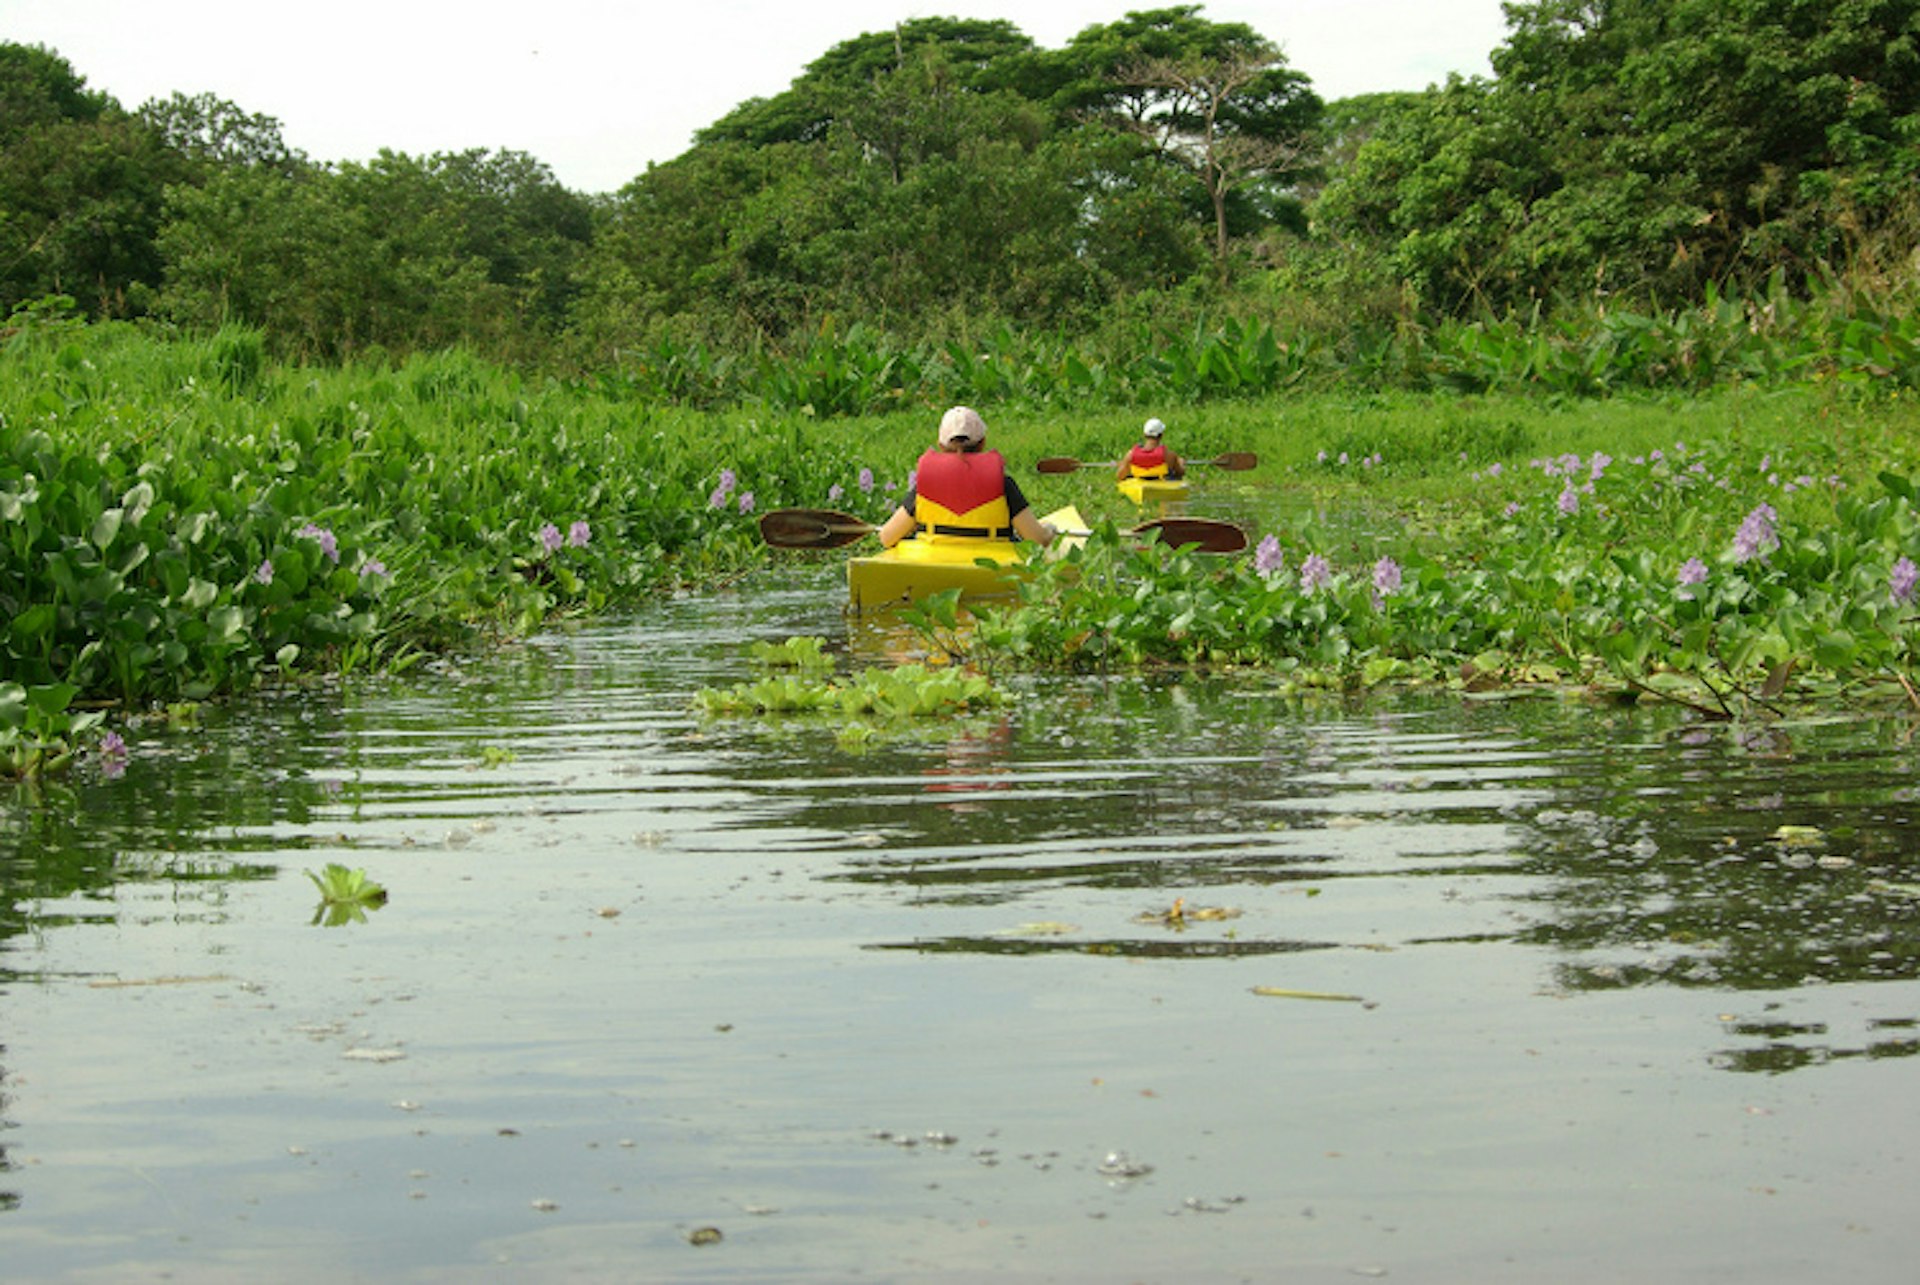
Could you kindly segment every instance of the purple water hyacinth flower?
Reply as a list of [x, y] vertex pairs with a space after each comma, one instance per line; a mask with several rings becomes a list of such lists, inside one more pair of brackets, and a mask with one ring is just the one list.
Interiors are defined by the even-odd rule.
[[1568, 484], [1564, 487], [1557, 500], [1557, 506], [1560, 513], [1571, 516], [1578, 513], [1580, 505], [1579, 500], [1579, 494], [1572, 485]]
[[719, 489], [724, 493], [731, 493], [737, 482], [737, 476], [731, 468], [722, 468], [719, 477]]
[[382, 560], [369, 558], [362, 565], [360, 574], [364, 577], [386, 577], [390, 575], [389, 570]]
[[1605, 471], [1614, 461], [1612, 457], [1602, 452], [1596, 451], [1590, 461], [1590, 481], [1600, 480], [1604, 475]]
[[1522, 509], [1521, 504], [1517, 501], [1510, 501], [1503, 512], [1504, 516], [1511, 518], [1518, 515]]
[[904, 484], [904, 489], [909, 491], [914, 490], [917, 486], [917, 468], [909, 471]]
[[1256, 547], [1254, 562], [1255, 570], [1263, 576], [1270, 577], [1284, 570], [1284, 554], [1280, 543], [1275, 536], [1270, 534], [1263, 537]]
[[875, 477], [871, 468], [863, 467], [859, 472], [857, 479], [857, 485], [863, 494], [871, 494], [875, 486]]
[[1325, 449], [1321, 449], [1317, 455], [1317, 462], [1323, 464], [1327, 462], [1328, 458], [1328, 454]]
[[253, 579], [258, 583], [264, 585], [270, 585], [274, 578], [274, 569], [271, 559], [264, 559], [258, 566], [253, 574]]
[[1745, 562], [1762, 555], [1779, 544], [1776, 530], [1777, 514], [1770, 505], [1762, 503], [1750, 512], [1742, 522], [1735, 536], [1734, 555], [1737, 562]]
[[1920, 579], [1920, 568], [1909, 558], [1902, 556], [1894, 564], [1890, 573], [1889, 583], [1892, 600], [1897, 603], [1910, 603], [1914, 599], [1917, 579]]
[[1697, 556], [1691, 558], [1680, 567], [1677, 576], [1678, 589], [1677, 596], [1684, 600], [1691, 600], [1695, 597], [1691, 587], [1705, 582], [1708, 574], [1708, 566]]
[[117, 732], [107, 731], [101, 735], [96, 750], [103, 773], [110, 778], [117, 778], [123, 774], [129, 757], [129, 750], [123, 738]]
[[296, 534], [301, 537], [316, 539], [324, 555], [332, 562], [338, 563], [339, 555], [336, 537], [330, 530], [309, 522], [302, 527]]
[[591, 529], [589, 524], [585, 519], [573, 521], [569, 528], [567, 542], [570, 547], [579, 548], [586, 547], [591, 541]]
[[1382, 599], [1397, 592], [1402, 584], [1402, 568], [1390, 557], [1383, 556], [1375, 564], [1372, 575], [1376, 598]]
[[1309, 593], [1330, 583], [1332, 576], [1330, 564], [1322, 555], [1315, 553], [1307, 556], [1302, 564], [1300, 582], [1302, 593]]
[[1338, 457], [1338, 463], [1343, 466], [1349, 464], [1349, 452], [1342, 451]]
[[716, 487], [709, 497], [709, 509], [718, 509], [724, 507], [729, 499], [726, 489]]
[[551, 554], [557, 551], [561, 546], [563, 538], [557, 526], [550, 522], [542, 523], [538, 537], [540, 543], [545, 552]]
[[755, 508], [755, 496], [750, 490], [741, 494], [738, 501], [738, 510], [743, 515], [753, 512]]
[[1503, 463], [1496, 461], [1488, 466], [1487, 473], [1490, 477], [1498, 477], [1503, 475]]
[[836, 482], [830, 486], [827, 496], [828, 502], [831, 503], [839, 501], [844, 496], [844, 489], [842, 485]]

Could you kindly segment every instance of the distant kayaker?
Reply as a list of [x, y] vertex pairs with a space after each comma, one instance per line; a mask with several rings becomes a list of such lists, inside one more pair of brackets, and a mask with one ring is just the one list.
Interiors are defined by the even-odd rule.
[[1117, 477], [1123, 480], [1130, 477], [1151, 478], [1182, 478], [1185, 468], [1183, 459], [1164, 444], [1165, 424], [1159, 418], [1149, 418], [1142, 427], [1142, 443], [1131, 448], [1117, 463]]
[[879, 530], [880, 543], [889, 548], [922, 528], [934, 540], [1026, 540], [1045, 546], [1056, 536], [1053, 529], [1034, 515], [1017, 482], [1008, 474], [1001, 453], [985, 449], [986, 427], [979, 413], [962, 405], [949, 409], [941, 420], [936, 447], [924, 453], [917, 462], [914, 487]]

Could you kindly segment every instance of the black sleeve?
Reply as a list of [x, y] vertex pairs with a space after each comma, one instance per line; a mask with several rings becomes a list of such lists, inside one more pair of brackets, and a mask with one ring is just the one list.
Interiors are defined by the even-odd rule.
[[1011, 475], [1006, 475], [1004, 482], [1004, 492], [1010, 516], [1015, 516], [1030, 507], [1018, 483]]

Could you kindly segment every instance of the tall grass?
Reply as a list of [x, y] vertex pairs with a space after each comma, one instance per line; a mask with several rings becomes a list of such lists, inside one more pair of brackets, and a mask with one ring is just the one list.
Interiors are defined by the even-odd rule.
[[1700, 302], [1665, 310], [1637, 310], [1594, 298], [1547, 313], [1438, 321], [1375, 311], [1337, 320], [1289, 307], [1268, 317], [1244, 302], [1216, 307], [1185, 299], [1165, 314], [1125, 312], [1098, 332], [1080, 337], [996, 325], [955, 338], [911, 342], [862, 324], [808, 333], [796, 343], [722, 355], [705, 343], [658, 339], [652, 349], [624, 356], [610, 379], [626, 393], [649, 402], [703, 408], [740, 404], [823, 417], [880, 413], [903, 406], [974, 402], [1055, 408], [1149, 403], [1186, 406], [1308, 389], [1362, 392], [1437, 391], [1583, 397], [1647, 391], [1695, 392], [1732, 383], [1772, 385], [1831, 380], [1871, 388], [1920, 388], [1920, 315], [1877, 300], [1888, 296], [1831, 288], [1811, 301], [1792, 295], [1778, 281], [1755, 295], [1708, 291]]

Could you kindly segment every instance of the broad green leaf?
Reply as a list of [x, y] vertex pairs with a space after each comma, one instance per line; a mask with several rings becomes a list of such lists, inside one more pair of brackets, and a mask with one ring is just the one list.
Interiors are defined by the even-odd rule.
[[119, 533], [124, 517], [124, 509], [112, 508], [104, 511], [95, 519], [90, 534], [90, 539], [95, 548], [104, 553], [112, 544]]

